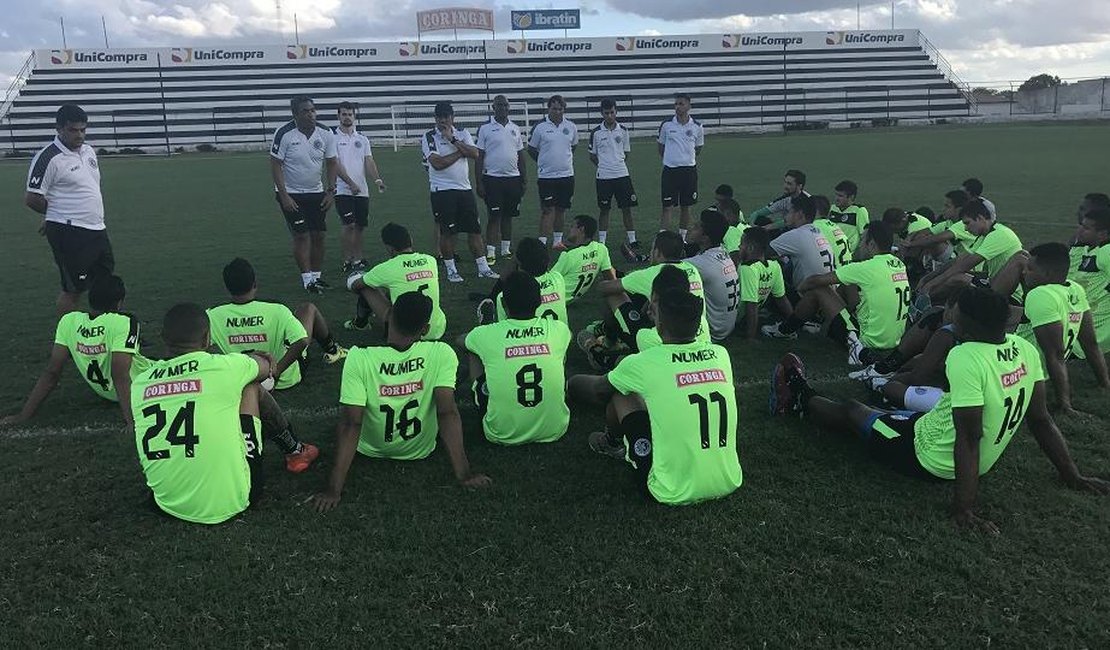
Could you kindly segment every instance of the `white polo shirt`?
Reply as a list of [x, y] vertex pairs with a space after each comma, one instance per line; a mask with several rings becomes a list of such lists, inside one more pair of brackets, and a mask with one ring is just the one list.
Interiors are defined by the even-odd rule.
[[628, 130], [619, 123], [615, 124], [614, 128], [610, 129], [602, 122], [590, 132], [589, 152], [598, 158], [596, 179], [614, 179], [629, 176], [626, 160], [626, 153], [630, 151], [630, 139]]
[[316, 124], [312, 134], [307, 136], [296, 128], [295, 121], [290, 121], [275, 131], [271, 153], [272, 157], [282, 161], [282, 166], [286, 192], [290, 194], [316, 193], [324, 191], [322, 176], [325, 159], [336, 158], [337, 154], [335, 136], [331, 131]]
[[704, 145], [704, 130], [701, 124], [690, 116], [685, 124], [679, 123], [676, 115], [669, 120], [662, 123], [659, 130], [658, 143], [664, 145], [663, 160], [663, 167], [690, 167], [696, 165], [696, 147]]
[[574, 177], [573, 160], [573, 147], [579, 142], [578, 129], [574, 123], [565, 118], [558, 124], [552, 123], [548, 117], [534, 126], [528, 144], [538, 150], [537, 163], [537, 178], [544, 179]]
[[[468, 161], [465, 157], [461, 157], [445, 169], [437, 170], [432, 166], [428, 159], [432, 153], [441, 156], [447, 156], [458, 150], [456, 146], [446, 139], [438, 129], [433, 128], [427, 131], [422, 139], [422, 158], [429, 175], [430, 190], [433, 192], [451, 190], [471, 190]], [[474, 142], [467, 130], [456, 127], [454, 131], [455, 137], [465, 144], [474, 146]]]
[[96, 153], [90, 145], [84, 144], [76, 151], [69, 149], [56, 137], [53, 142], [38, 152], [31, 162], [26, 188], [27, 192], [42, 195], [47, 201], [46, 220], [75, 226], [90, 230], [105, 230], [104, 209], [100, 188], [100, 175]]
[[525, 147], [521, 132], [518, 126], [510, 120], [504, 126], [491, 117], [488, 122], [479, 127], [477, 134], [477, 148], [484, 152], [483, 165], [483, 174], [492, 177], [520, 177], [518, 154]]
[[345, 133], [338, 127], [333, 131], [339, 163], [350, 178], [359, 186], [360, 192], [354, 195], [350, 187], [342, 178], [337, 178], [336, 195], [369, 197], [369, 193], [365, 171], [365, 158], [372, 158], [370, 142], [367, 137], [353, 130], [349, 135]]

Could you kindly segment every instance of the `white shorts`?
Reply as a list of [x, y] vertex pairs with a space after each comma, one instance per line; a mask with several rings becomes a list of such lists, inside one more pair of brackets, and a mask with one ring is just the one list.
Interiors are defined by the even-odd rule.
[[943, 396], [945, 391], [939, 388], [927, 386], [911, 386], [907, 388], [904, 397], [904, 404], [906, 409], [917, 412], [924, 413], [932, 410]]

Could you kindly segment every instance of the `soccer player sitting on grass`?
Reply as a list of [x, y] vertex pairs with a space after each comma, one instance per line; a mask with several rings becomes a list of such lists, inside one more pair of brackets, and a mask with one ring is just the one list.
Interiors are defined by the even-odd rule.
[[455, 400], [455, 385], [458, 362], [454, 351], [447, 343], [426, 340], [433, 308], [432, 299], [420, 293], [412, 291], [396, 296], [390, 312], [387, 345], [351, 348], [344, 366], [340, 394], [340, 421], [337, 427], [337, 445], [335, 462], [325, 491], [318, 493], [313, 500], [316, 511], [325, 512], [338, 505], [355, 452], [368, 457], [407, 461], [427, 458], [435, 449], [438, 435], [446, 446], [456, 479], [462, 487], [485, 487], [491, 484], [489, 477], [472, 472], [464, 449], [461, 422]]
[[[134, 435], [139, 461], [156, 505], [167, 514], [192, 523], [217, 524], [237, 515], [258, 499], [262, 438], [276, 427], [285, 427], [278, 437], [291, 438], [286, 419], [269, 394], [259, 384], [271, 376], [272, 360], [267, 354], [211, 354], [206, 351], [211, 344], [208, 316], [200, 306], [187, 303], [174, 306], [164, 316], [162, 333], [170, 358], [154, 361], [131, 383], [131, 405], [135, 426]], [[319, 454], [313, 445], [297, 443], [298, 452], [286, 455], [286, 468], [294, 473], [304, 471]]]
[[699, 253], [685, 260], [697, 268], [702, 279], [702, 286], [707, 318], [712, 339], [716, 341], [724, 340], [732, 333], [736, 325], [740, 290], [739, 279], [735, 265], [726, 251], [720, 246], [728, 227], [725, 216], [717, 210], [704, 210], [692, 224], [688, 233], [688, 241], [697, 247]]
[[864, 230], [870, 221], [870, 217], [867, 208], [857, 204], [858, 185], [850, 180], [843, 180], [835, 186], [835, 203], [830, 207], [829, 217], [832, 222], [839, 224], [847, 237], [852, 251], [854, 251], [862, 237]]
[[607, 429], [590, 434], [589, 443], [592, 450], [619, 460], [628, 460], [636, 472], [637, 480], [654, 500], [664, 504], [681, 505], [726, 496], [742, 484], [742, 474], [737, 452], [738, 415], [730, 354], [722, 347], [696, 340], [703, 307], [702, 300], [688, 291], [672, 290], [658, 295], [657, 322], [662, 344], [625, 358], [615, 369], [602, 376], [576, 375], [568, 383], [571, 399], [605, 408]]
[[19, 413], [0, 419], [0, 425], [10, 425], [25, 422], [34, 416], [45, 399], [57, 386], [67, 358], [71, 358], [82, 376], [97, 396], [118, 403], [128, 429], [132, 425], [129, 401], [131, 376], [149, 363], [140, 354], [140, 326], [137, 318], [120, 312], [126, 292], [123, 281], [115, 275], [104, 275], [95, 277], [88, 290], [89, 312], [72, 311], [62, 316], [57, 325], [53, 347], [47, 364]]
[[1031, 249], [1023, 280], [1026, 291], [1024, 306], [1025, 317], [1028, 321], [1017, 328], [1019, 335], [1038, 345], [1044, 355], [1046, 370], [1055, 390], [1059, 410], [1065, 414], [1075, 414], [1071, 401], [1071, 387], [1066, 362], [1075, 347], [1081, 347], [1100, 387], [1104, 389], [1110, 388], [1105, 359], [1099, 348], [1093, 319], [1084, 289], [1077, 283], [1068, 280], [1069, 252], [1067, 246], [1061, 243], [1045, 243]]
[[[549, 270], [549, 256], [548, 247], [536, 238], [524, 238], [518, 243], [516, 261], [517, 269], [536, 279], [540, 286], [541, 296], [540, 317], [568, 322], [566, 300], [566, 292], [563, 277], [558, 271]], [[503, 285], [499, 280], [491, 291], [491, 297], [481, 301], [478, 307], [479, 325], [509, 318], [501, 296]]]
[[301, 364], [310, 340], [315, 340], [322, 350], [325, 363], [332, 364], [339, 362], [346, 356], [346, 349], [337, 344], [331, 334], [326, 321], [313, 303], [299, 305], [294, 312], [281, 303], [258, 300], [256, 274], [250, 263], [242, 258], [236, 258], [223, 268], [223, 282], [231, 297], [230, 303], [208, 309], [212, 339], [221, 352], [226, 354], [259, 351], [267, 353], [276, 360], [272, 372], [275, 388], [280, 390], [296, 386], [302, 379]]
[[718, 210], [722, 210], [725, 201], [734, 200], [734, 190], [731, 185], [725, 184], [721, 184], [716, 187], [714, 194], [714, 205]]
[[770, 238], [766, 230], [759, 228], [747, 228], [742, 236], [739, 253], [740, 300], [742, 304], [743, 334], [748, 339], [757, 338], [759, 331], [759, 311], [769, 297], [774, 299], [775, 305], [784, 319], [789, 319], [793, 313], [793, 308], [789, 300], [785, 296], [785, 285], [781, 265], [775, 260], [768, 260]]
[[917, 212], [909, 213], [898, 207], [893, 207], [884, 211], [881, 221], [891, 228], [895, 236], [894, 248], [906, 264], [910, 285], [915, 286], [925, 274], [922, 258], [923, 251], [921, 247], [906, 248], [906, 243], [918, 234], [923, 232], [927, 234], [932, 225], [931, 220]]
[[597, 221], [589, 215], [577, 215], [571, 221], [564, 240], [567, 247], [559, 256], [552, 268], [563, 276], [567, 303], [586, 294], [596, 281], [614, 280], [616, 277], [608, 250], [604, 244], [595, 240], [597, 229]]
[[829, 219], [830, 204], [828, 198], [823, 195], [815, 195], [812, 197], [815, 208], [815, 217], [812, 224], [818, 229], [828, 242], [833, 253], [834, 261], [833, 265], [834, 269], [852, 262], [855, 245], [840, 225]]
[[1022, 251], [1022, 244], [1018, 236], [1009, 227], [992, 220], [986, 205], [977, 201], [971, 201], [961, 209], [960, 214], [965, 229], [974, 239], [966, 244], [966, 251], [958, 256], [951, 265], [931, 278], [925, 278], [918, 292], [934, 300], [943, 300], [950, 292], [969, 285], [988, 287], [999, 293], [1009, 296], [1016, 290], [1020, 281], [1021, 265], [1014, 257]]
[[465, 347], [469, 353], [469, 370], [486, 437], [489, 441], [508, 445], [556, 441], [566, 433], [570, 416], [564, 393], [566, 353], [571, 340], [571, 333], [565, 322], [542, 317], [536, 311], [542, 308], [540, 283], [526, 272], [518, 271], [502, 278], [500, 300], [507, 313], [506, 318], [474, 328], [465, 337]]
[[738, 203], [734, 199], [729, 198], [718, 201], [716, 208], [725, 218], [728, 225], [726, 233], [722, 240], [722, 246], [732, 258], [735, 264], [739, 264], [739, 256], [740, 240], [743, 234], [749, 227], [743, 220], [743, 214]]
[[804, 172], [792, 169], [787, 171], [784, 176], [783, 187], [783, 194], [769, 202], [766, 206], [753, 211], [748, 218], [748, 223], [762, 227], [774, 233], [782, 230], [786, 224], [786, 218], [793, 206], [792, 200], [801, 196], [810, 197], [809, 193], [805, 191], [806, 176]]
[[[650, 298], [645, 307], [645, 314], [651, 323], [655, 323], [658, 310], [659, 297], [669, 291], [679, 291], [690, 292], [690, 280], [684, 271], [673, 265], [662, 265], [652, 282]], [[635, 337], [635, 351], [640, 352], [662, 344], [662, 339], [656, 325], [649, 327], [644, 327], [637, 329]], [[708, 328], [703, 325], [699, 327], [695, 340], [700, 343], [708, 345], [712, 342]]]
[[1110, 209], [1102, 208], [1088, 211], [1083, 216], [1077, 233], [1076, 244], [1071, 250], [1073, 261], [1069, 274], [1069, 278], [1084, 287], [1091, 310], [1096, 334], [1100, 349], [1104, 353], [1110, 352]]
[[439, 273], [435, 258], [430, 255], [414, 251], [409, 231], [403, 226], [390, 222], [381, 229], [381, 239], [390, 257], [361, 274], [349, 277], [347, 281], [348, 289], [357, 293], [359, 297], [356, 307], [356, 317], [346, 322], [345, 327], [352, 330], [363, 330], [368, 327], [372, 315], [380, 328], [385, 327], [392, 304], [392, 298], [413, 290], [427, 296], [433, 304], [428, 331], [424, 335], [429, 339], [439, 339], [445, 334], [447, 322], [446, 317], [440, 306]]
[[979, 477], [992, 468], [1024, 421], [1068, 487], [1103, 494], [1110, 492], [1110, 483], [1080, 475], [1068, 451], [1067, 445], [1046, 407], [1044, 377], [1039, 351], [1025, 340], [1004, 332], [1009, 315], [1007, 297], [983, 288], [970, 288], [960, 294], [955, 322], [957, 340], [962, 341], [947, 356], [946, 373], [951, 391], [927, 414], [874, 409], [856, 401], [842, 403], [819, 395], [807, 382], [802, 361], [793, 354], [786, 355], [773, 371], [771, 405], [773, 414], [800, 411], [812, 422], [826, 428], [859, 435], [876, 458], [900, 472], [927, 480], [953, 480], [954, 496], [951, 513], [956, 525], [997, 534], [997, 526], [974, 513]]
[[925, 270], [931, 272], [939, 271], [957, 255], [965, 250], [965, 246], [976, 238], [968, 232], [960, 214], [961, 210], [969, 203], [970, 197], [962, 190], [953, 190], [945, 194], [942, 218], [932, 225], [927, 231], [922, 230], [911, 235], [903, 245], [901, 252], [905, 255], [920, 255]]

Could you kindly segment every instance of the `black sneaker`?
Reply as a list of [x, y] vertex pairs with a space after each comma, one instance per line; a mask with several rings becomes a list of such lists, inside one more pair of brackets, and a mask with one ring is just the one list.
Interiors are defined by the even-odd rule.
[[322, 290], [327, 290], [332, 288], [330, 284], [326, 282], [323, 278], [318, 278], [313, 282]]
[[314, 281], [305, 286], [306, 291], [311, 294], [321, 294], [324, 292], [324, 288], [319, 285], [319, 281]]

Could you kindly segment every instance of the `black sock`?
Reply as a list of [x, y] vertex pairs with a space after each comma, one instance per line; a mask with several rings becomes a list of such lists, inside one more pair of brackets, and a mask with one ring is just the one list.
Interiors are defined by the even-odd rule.
[[780, 324], [779, 328], [781, 333], [789, 334], [797, 332], [804, 324], [803, 320], [793, 314]]
[[356, 304], [356, 315], [354, 321], [355, 325], [359, 327], [364, 327], [368, 324], [372, 311], [368, 302], [360, 294]]
[[291, 424], [271, 394], [266, 391], [260, 391], [259, 407], [263, 438], [274, 441], [284, 454], [297, 453], [303, 448], [293, 433]]
[[329, 335], [326, 340], [326, 341], [321, 344], [321, 346], [327, 354], [335, 354], [338, 350], [338, 346], [333, 336]]
[[847, 340], [848, 330], [846, 322], [838, 315], [833, 317], [829, 325], [827, 336], [831, 339], [843, 345], [847, 345]]
[[281, 449], [283, 454], [287, 454], [299, 453], [303, 448], [303, 444], [299, 442], [293, 433], [291, 426], [288, 426], [277, 433], [269, 432], [266, 437], [275, 442]]

